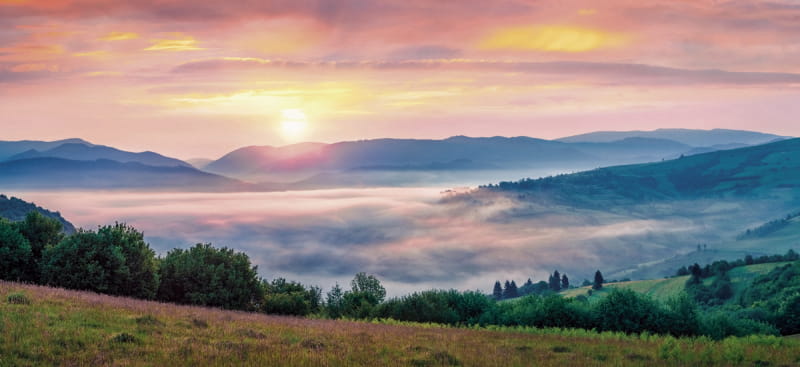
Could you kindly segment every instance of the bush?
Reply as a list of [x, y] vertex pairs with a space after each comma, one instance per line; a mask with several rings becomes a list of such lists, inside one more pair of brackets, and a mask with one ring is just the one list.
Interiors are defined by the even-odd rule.
[[269, 283], [263, 282], [264, 292], [264, 296], [261, 311], [272, 314], [277, 314], [303, 316], [319, 311], [321, 303], [321, 290], [317, 287], [311, 286], [307, 288], [301, 284], [296, 282], [288, 282], [282, 278], [278, 278]]
[[257, 268], [252, 266], [247, 255], [224, 247], [219, 249], [207, 244], [198, 244], [188, 250], [178, 249], [171, 250], [161, 262], [160, 273], [161, 282], [158, 291], [158, 299], [163, 301], [208, 306], [220, 307], [228, 309], [252, 310], [263, 300], [263, 290], [257, 275]]
[[41, 270], [41, 282], [47, 285], [118, 295], [128, 294], [129, 290], [126, 288], [130, 275], [130, 271], [126, 264], [125, 257], [120, 246], [104, 242], [102, 238], [92, 231], [80, 230], [73, 235], [67, 237], [56, 246], [46, 249], [43, 255]]
[[27, 281], [34, 280], [36, 272], [30, 245], [27, 239], [21, 234], [17, 230], [13, 224], [0, 217], [0, 279], [16, 281]]
[[30, 300], [26, 295], [22, 293], [16, 292], [17, 293], [12, 293], [7, 296], [7, 302], [10, 304], [27, 305], [32, 304]]
[[122, 252], [128, 272], [127, 278], [122, 279], [123, 295], [146, 299], [154, 299], [159, 285], [157, 262], [155, 253], [144, 240], [142, 233], [124, 224], [117, 223], [112, 226], [105, 226], [98, 229], [97, 234], [101, 242], [108, 246], [118, 246]]

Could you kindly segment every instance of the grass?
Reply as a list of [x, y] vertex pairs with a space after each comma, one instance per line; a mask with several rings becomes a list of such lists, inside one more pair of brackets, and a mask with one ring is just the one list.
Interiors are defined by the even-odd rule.
[[790, 366], [800, 364], [800, 340], [793, 338], [763, 337], [733, 338], [718, 342], [703, 338], [678, 339], [645, 334], [637, 336], [576, 330], [494, 327], [480, 328], [450, 328], [437, 325], [398, 322], [390, 320], [371, 322], [339, 321], [282, 317], [188, 306], [182, 306], [0, 281], [0, 295], [22, 294], [29, 300], [28, 304], [7, 302], [0, 304], [0, 366], [103, 365], [145, 366], [165, 365], [366, 366], [592, 366], [755, 365]]
[[[590, 301], [595, 301], [608, 294], [609, 290], [615, 288], [621, 288], [630, 289], [640, 293], [646, 294], [659, 301], [665, 301], [672, 297], [676, 296], [685, 289], [686, 282], [690, 276], [679, 276], [670, 278], [632, 281], [605, 284], [602, 290], [592, 292], [592, 296], [588, 296]], [[728, 272], [730, 277], [734, 292], [732, 299], [736, 299], [736, 295], [742, 292], [757, 276], [766, 274], [778, 267], [788, 264], [788, 262], [757, 264], [734, 268]], [[587, 292], [592, 287], [588, 287], [573, 288], [560, 293], [566, 297], [576, 297], [580, 295], [587, 296]], [[713, 277], [704, 281], [709, 284], [713, 281]]]

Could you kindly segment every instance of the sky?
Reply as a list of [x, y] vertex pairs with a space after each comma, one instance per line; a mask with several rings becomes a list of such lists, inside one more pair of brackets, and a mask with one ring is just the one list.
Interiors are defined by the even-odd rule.
[[375, 138], [443, 138], [454, 135], [559, 137], [598, 130], [622, 130], [668, 128], [722, 128], [755, 130], [785, 135], [800, 136], [800, 0], [751, 1], [659, 0], [552, 1], [292, 0], [267, 1], [167, 0], [0, 0], [0, 122], [3, 140], [51, 140], [76, 137], [132, 151], [151, 150], [180, 158], [216, 158], [238, 147], [250, 145], [282, 145], [304, 141], [329, 142]]

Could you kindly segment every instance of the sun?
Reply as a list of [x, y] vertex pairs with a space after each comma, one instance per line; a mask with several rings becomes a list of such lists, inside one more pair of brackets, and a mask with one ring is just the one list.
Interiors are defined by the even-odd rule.
[[285, 140], [292, 141], [296, 141], [301, 139], [306, 135], [308, 128], [307, 116], [301, 109], [285, 109], [281, 111], [282, 117], [280, 128], [281, 134]]

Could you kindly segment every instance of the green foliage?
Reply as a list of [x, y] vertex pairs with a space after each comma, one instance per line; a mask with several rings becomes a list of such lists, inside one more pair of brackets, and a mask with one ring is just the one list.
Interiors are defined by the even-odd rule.
[[782, 302], [778, 311], [777, 324], [780, 328], [782, 334], [787, 335], [800, 334], [800, 293], [795, 293]]
[[107, 246], [111, 245], [119, 247], [124, 257], [129, 276], [122, 281], [124, 290], [122, 294], [138, 298], [149, 299], [155, 298], [159, 283], [158, 274], [158, 266], [155, 253], [144, 240], [142, 233], [125, 224], [116, 223], [112, 226], [105, 226], [98, 229], [97, 234], [101, 242]]
[[344, 292], [337, 282], [332, 288], [329, 292], [326, 293], [326, 300], [325, 304], [326, 308], [326, 312], [328, 316], [334, 319], [337, 319], [343, 316], [345, 307], [344, 300]]
[[86, 290], [115, 295], [127, 294], [126, 284], [130, 276], [130, 271], [125, 262], [125, 256], [120, 246], [106, 243], [95, 232], [80, 230], [75, 234], [67, 237], [54, 247], [47, 248], [43, 255], [41, 269], [41, 280], [44, 284], [79, 290]]
[[7, 295], [6, 299], [9, 304], [27, 305], [31, 304], [31, 300], [23, 293], [19, 292], [14, 292]]
[[646, 296], [628, 289], [613, 289], [610, 294], [599, 301], [595, 307], [595, 315], [597, 319], [597, 324], [600, 330], [615, 331], [620, 331], [628, 333], [640, 333], [644, 331], [657, 332], [665, 329], [666, 314], [660, 305]]
[[321, 290], [317, 287], [311, 286], [307, 288], [301, 284], [296, 282], [288, 282], [283, 278], [278, 278], [269, 283], [263, 282], [264, 294], [263, 302], [260, 308], [264, 313], [303, 316], [320, 311], [321, 299]]
[[219, 249], [207, 244], [198, 244], [187, 250], [177, 249], [171, 250], [161, 262], [160, 271], [161, 282], [158, 291], [158, 299], [171, 302], [245, 310], [253, 309], [263, 298], [263, 290], [257, 276], [257, 268], [252, 266], [247, 255], [224, 247]]
[[351, 282], [352, 292], [355, 293], [364, 293], [368, 294], [370, 298], [375, 300], [376, 304], [381, 302], [385, 299], [386, 291], [377, 278], [373, 275], [367, 275], [364, 271], [356, 274], [354, 278]]
[[478, 292], [467, 291], [462, 293], [455, 290], [427, 290], [429, 291], [416, 292], [399, 298], [391, 299], [379, 305], [375, 311], [375, 316], [381, 318], [389, 318], [397, 320], [420, 322], [429, 322], [453, 325], [462, 324], [475, 324], [479, 322], [480, 318], [491, 306], [491, 302], [488, 297]]
[[604, 279], [601, 272], [597, 270], [594, 277], [594, 281], [592, 285], [592, 289], [597, 290], [601, 289], [605, 280]]
[[63, 239], [64, 235], [62, 231], [63, 226], [62, 223], [55, 219], [47, 217], [37, 211], [31, 211], [26, 215], [24, 220], [15, 223], [18, 230], [29, 242], [34, 260], [38, 263], [41, 258], [43, 252], [47, 247], [56, 245]]
[[98, 228], [97, 232], [80, 230], [75, 234], [65, 237], [57, 246], [46, 248], [41, 261], [41, 279], [42, 283], [68, 288], [93, 291], [110, 294], [130, 296], [146, 299], [154, 299], [158, 285], [157, 263], [154, 251], [144, 242], [142, 233], [124, 224], [118, 224]]
[[6, 280], [23, 281], [35, 280], [35, 267], [31, 247], [27, 239], [17, 230], [16, 226], [4, 219], [0, 217], [0, 279]]

